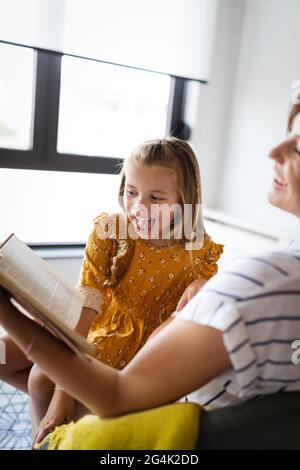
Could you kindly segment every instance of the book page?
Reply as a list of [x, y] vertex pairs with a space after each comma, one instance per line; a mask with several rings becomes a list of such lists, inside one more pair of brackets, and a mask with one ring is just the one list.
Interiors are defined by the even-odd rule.
[[84, 296], [73, 287], [65, 281], [43, 260], [38, 256], [26, 245], [14, 235], [0, 248], [2, 256], [0, 259], [0, 273], [15, 286], [26, 290], [27, 294], [34, 299], [47, 310], [50, 314], [69, 326], [70, 328], [74, 328], [77, 324], [80, 317], [83, 304]]

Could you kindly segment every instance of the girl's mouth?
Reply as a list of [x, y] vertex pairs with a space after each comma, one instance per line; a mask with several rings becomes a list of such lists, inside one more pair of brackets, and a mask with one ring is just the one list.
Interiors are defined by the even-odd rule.
[[132, 215], [132, 220], [134, 224], [138, 231], [143, 232], [148, 232], [154, 224], [155, 223], [155, 219], [144, 217], [138, 217], [134, 215]]

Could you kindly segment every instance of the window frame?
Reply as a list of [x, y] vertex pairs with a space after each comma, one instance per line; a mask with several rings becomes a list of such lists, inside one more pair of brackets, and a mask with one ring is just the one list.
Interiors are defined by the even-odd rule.
[[[33, 111], [32, 149], [26, 150], [0, 148], [0, 168], [23, 169], [90, 173], [115, 174], [119, 172], [119, 166], [123, 159], [115, 157], [95, 156], [61, 153], [57, 152], [57, 143], [59, 108], [61, 69], [61, 60], [64, 55], [70, 55], [38, 48], [30, 47], [34, 50], [36, 55], [35, 85]], [[171, 75], [171, 82], [166, 123], [166, 135], [172, 135], [187, 140], [190, 136], [190, 129], [183, 121], [186, 90], [188, 79]], [[82, 59], [96, 60], [79, 56], [71, 55]], [[0, 42], [6, 44], [12, 44], [5, 41]], [[22, 47], [29, 47], [17, 44], [13, 44]]]

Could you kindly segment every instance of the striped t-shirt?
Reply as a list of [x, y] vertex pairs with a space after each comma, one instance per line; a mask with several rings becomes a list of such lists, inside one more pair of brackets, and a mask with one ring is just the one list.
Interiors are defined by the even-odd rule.
[[290, 249], [266, 254], [236, 259], [229, 268], [213, 277], [176, 317], [203, 325], [207, 325], [223, 331], [223, 339], [231, 361], [231, 368], [226, 371], [200, 389], [188, 395], [187, 400], [215, 407], [222, 407], [261, 395], [283, 391], [300, 390], [300, 365], [295, 364], [300, 356], [300, 244], [294, 244]]

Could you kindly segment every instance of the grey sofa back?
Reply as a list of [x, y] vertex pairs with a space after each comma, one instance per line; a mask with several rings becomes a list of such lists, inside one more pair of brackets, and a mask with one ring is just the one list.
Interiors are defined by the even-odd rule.
[[280, 393], [248, 401], [241, 404], [224, 408], [208, 411], [203, 411], [201, 418], [199, 440], [196, 448], [202, 450], [231, 449], [239, 450], [240, 449], [277, 449], [300, 450], [300, 392], [290, 392], [288, 393]]

